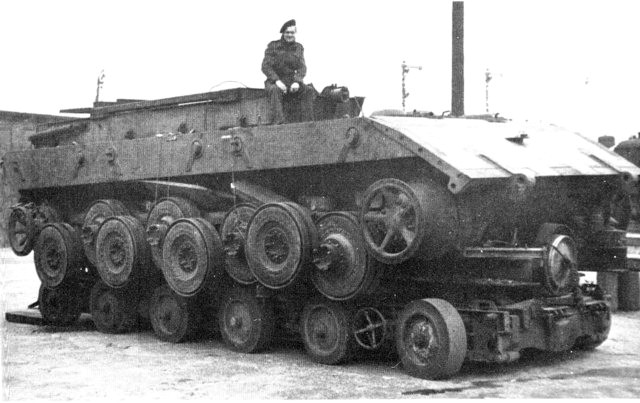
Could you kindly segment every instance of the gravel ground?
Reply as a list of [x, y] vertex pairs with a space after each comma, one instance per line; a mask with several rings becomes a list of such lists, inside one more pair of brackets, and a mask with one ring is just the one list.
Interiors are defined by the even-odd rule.
[[7, 400], [66, 400], [213, 399], [282, 399], [423, 398], [431, 396], [454, 398], [640, 398], [640, 312], [615, 312], [609, 339], [595, 351], [526, 355], [518, 362], [505, 365], [485, 365], [466, 363], [455, 378], [444, 381], [427, 381], [406, 376], [399, 364], [390, 358], [362, 358], [346, 365], [331, 367], [313, 363], [306, 357], [301, 344], [280, 342], [267, 353], [252, 355], [234, 353], [225, 348], [221, 340], [215, 339], [179, 344], [162, 343], [150, 332], [121, 335], [105, 335], [93, 330], [89, 319], [85, 317], [72, 329], [60, 329], [5, 322], [5, 311], [25, 309], [27, 305], [37, 299], [38, 281], [31, 256], [20, 258], [5, 249], [0, 251], [2, 357], [2, 397]]

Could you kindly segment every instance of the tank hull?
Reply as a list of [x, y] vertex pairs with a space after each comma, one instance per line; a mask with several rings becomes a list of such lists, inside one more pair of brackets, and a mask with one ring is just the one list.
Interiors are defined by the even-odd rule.
[[[462, 119], [429, 119], [417, 117], [337, 118], [338, 106], [322, 120], [278, 125], [262, 125], [261, 92], [239, 91], [95, 108], [88, 120], [47, 127], [33, 138], [36, 149], [5, 154], [4, 169], [9, 182], [22, 195], [12, 232], [23, 255], [44, 226], [64, 221], [81, 234], [90, 257], [72, 268], [83, 281], [65, 285], [75, 295], [94, 294], [93, 313], [103, 329], [130, 330], [136, 311], [150, 315], [163, 340], [182, 340], [184, 335], [163, 322], [166, 311], [182, 319], [179, 329], [192, 329], [204, 318], [219, 317], [222, 334], [232, 349], [245, 352], [266, 348], [274, 330], [286, 329], [300, 335], [311, 357], [321, 363], [344, 362], [357, 346], [374, 350], [394, 340], [409, 374], [434, 380], [456, 374], [464, 359], [497, 362], [513, 361], [525, 347], [558, 352], [579, 345], [587, 348], [606, 340], [610, 310], [598, 288], [579, 288], [577, 270], [609, 270], [624, 265], [625, 254], [616, 229], [610, 194], [635, 186], [640, 169], [578, 134], [552, 129], [530, 128], [526, 133], [512, 123]], [[93, 266], [150, 267], [142, 277], [123, 278], [120, 289], [101, 283]], [[99, 200], [123, 207], [99, 217], [89, 213]], [[104, 313], [120, 309], [128, 323], [112, 323]], [[233, 280], [224, 264], [232, 260], [243, 281]], [[237, 218], [232, 212], [241, 204], [254, 213]], [[427, 344], [446, 342], [434, 350], [450, 352], [433, 357]], [[129, 223], [125, 230], [103, 224], [115, 221]], [[179, 283], [198, 285], [188, 290], [171, 288]], [[93, 238], [106, 240], [101, 250], [91, 242]], [[149, 246], [154, 253], [139, 254]], [[439, 336], [429, 342], [429, 331]]]

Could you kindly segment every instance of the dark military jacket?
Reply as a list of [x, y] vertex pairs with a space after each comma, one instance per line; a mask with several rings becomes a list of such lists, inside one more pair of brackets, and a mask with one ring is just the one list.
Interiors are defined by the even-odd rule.
[[306, 74], [306, 66], [304, 58], [304, 48], [300, 43], [294, 42], [288, 43], [283, 38], [269, 43], [266, 50], [262, 64], [262, 71], [267, 77], [267, 82], [274, 82], [281, 79], [288, 87], [294, 82], [303, 83], [303, 79]]

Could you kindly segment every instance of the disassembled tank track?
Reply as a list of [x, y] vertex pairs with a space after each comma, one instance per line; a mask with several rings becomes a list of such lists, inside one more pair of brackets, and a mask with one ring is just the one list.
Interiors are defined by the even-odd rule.
[[[376, 350], [397, 355], [409, 375], [429, 379], [447, 378], [459, 371], [465, 359], [495, 362], [515, 361], [524, 347], [558, 351], [574, 348], [593, 349], [606, 339], [610, 326], [610, 312], [597, 286], [578, 286], [577, 246], [568, 227], [549, 223], [542, 225], [536, 237], [537, 244], [526, 248], [465, 248], [465, 258], [452, 258], [450, 253], [456, 227], [433, 223], [435, 210], [437, 221], [458, 219], [447, 191], [426, 180], [417, 183], [388, 178], [374, 181], [359, 198], [357, 211], [336, 210], [330, 196], [304, 197], [300, 204], [289, 201], [265, 201], [233, 194], [204, 202], [184, 191], [158, 198], [157, 186], [154, 198], [143, 202], [121, 199], [95, 199], [81, 212], [59, 211], [48, 203], [14, 205], [9, 223], [10, 246], [18, 256], [33, 251], [36, 270], [40, 279], [39, 308], [46, 324], [69, 327], [84, 312], [90, 313], [98, 332], [122, 333], [152, 328], [160, 340], [176, 343], [219, 332], [230, 349], [246, 354], [267, 350], [274, 337], [300, 336], [311, 359], [322, 364], [339, 364], [358, 357], [358, 350]], [[510, 262], [528, 273], [528, 277], [493, 279], [468, 272], [487, 270], [496, 262]], [[167, 183], [167, 190], [183, 184]]]

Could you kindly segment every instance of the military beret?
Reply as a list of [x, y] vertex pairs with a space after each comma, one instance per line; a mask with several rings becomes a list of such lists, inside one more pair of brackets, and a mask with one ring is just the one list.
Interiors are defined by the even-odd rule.
[[292, 19], [284, 23], [280, 30], [281, 35], [288, 27], [292, 26], [296, 26], [296, 22], [295, 19]]

